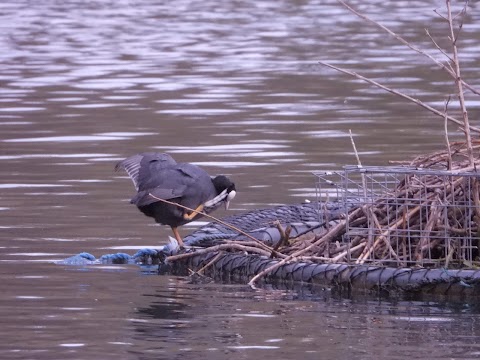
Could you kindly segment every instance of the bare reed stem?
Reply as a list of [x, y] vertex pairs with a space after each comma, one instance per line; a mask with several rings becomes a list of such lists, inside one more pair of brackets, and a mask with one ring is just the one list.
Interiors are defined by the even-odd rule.
[[447, 117], [448, 111], [448, 105], [450, 101], [451, 97], [449, 95], [448, 97], [445, 101], [444, 108], [444, 115], [445, 113], [444, 120], [444, 124], [445, 140], [447, 148], [448, 160], [448, 170], [452, 170], [452, 155], [448, 134], [448, 121]]
[[457, 39], [454, 32], [453, 18], [452, 17], [450, 0], [446, 0], [447, 14], [448, 21], [450, 32], [450, 39], [452, 43], [453, 57], [453, 62], [455, 77], [455, 82], [458, 89], [458, 97], [463, 119], [463, 128], [465, 132], [466, 141], [469, 160], [469, 165], [473, 167], [474, 163], [473, 152], [471, 139], [469, 121], [468, 114], [465, 103], [464, 93], [462, 81], [461, 77], [460, 62], [458, 55], [458, 51], [456, 43]]
[[[417, 47], [406, 40], [398, 34], [394, 32], [390, 29], [374, 20], [364, 14], [360, 13], [353, 8], [342, 0], [336, 0], [340, 3], [346, 8], [354, 14], [363, 19], [375, 25], [388, 33], [405, 45], [416, 52], [427, 57], [440, 67], [445, 70], [448, 74], [454, 78], [456, 78], [456, 74], [450, 64], [445, 64], [423, 50]], [[451, 59], [449, 55], [440, 47], [430, 35], [427, 29], [427, 35], [432, 41], [438, 50], [449, 59]], [[468, 89], [473, 93], [480, 95], [480, 91], [477, 90], [467, 83], [461, 80], [464, 86]], [[437, 14], [443, 18], [448, 21], [449, 20], [437, 12]], [[465, 7], [463, 11], [466, 11], [466, 7]]]
[[[408, 100], [418, 105], [443, 118], [446, 117], [444, 113], [426, 104], [420, 100], [388, 87], [377, 82], [369, 78], [363, 76], [355, 72], [338, 67], [320, 60], [319, 63], [335, 70], [349, 75], [359, 79], [376, 86], [386, 91]], [[451, 116], [447, 115], [447, 119], [455, 123], [463, 129], [465, 123]], [[476, 132], [480, 133], [480, 128], [475, 127], [471, 126], [469, 129]]]

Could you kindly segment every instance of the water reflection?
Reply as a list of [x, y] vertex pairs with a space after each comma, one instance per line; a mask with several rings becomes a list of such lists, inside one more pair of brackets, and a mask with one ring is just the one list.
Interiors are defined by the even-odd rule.
[[[399, 359], [409, 356], [416, 358], [455, 355], [451, 346], [458, 332], [475, 335], [479, 331], [476, 322], [469, 320], [467, 326], [463, 321], [468, 318], [464, 311], [470, 312], [469, 306], [454, 308], [446, 308], [434, 303], [428, 304], [400, 301], [396, 302], [367, 300], [360, 297], [349, 300], [320, 289], [307, 291], [303, 289], [298, 291], [275, 289], [261, 289], [254, 291], [242, 286], [208, 285], [197, 286], [180, 281], [168, 290], [157, 288], [148, 307], [138, 308], [141, 321], [136, 322], [135, 327], [140, 339], [149, 343], [149, 350], [157, 354], [166, 353], [173, 355], [193, 354], [197, 357], [220, 357], [227, 353], [247, 356], [257, 354], [267, 359], [282, 357], [301, 356], [305, 358], [332, 357], [339, 359], [349, 359], [353, 354], [362, 358], [376, 356], [380, 358]], [[462, 353], [466, 356], [477, 354], [478, 350], [476, 345], [462, 347]], [[393, 349], [397, 346], [402, 349], [400, 354]]]

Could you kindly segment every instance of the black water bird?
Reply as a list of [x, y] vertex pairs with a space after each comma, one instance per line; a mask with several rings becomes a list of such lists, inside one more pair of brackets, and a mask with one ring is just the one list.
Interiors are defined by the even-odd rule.
[[115, 170], [124, 169], [132, 180], [137, 191], [136, 195], [131, 199], [131, 203], [136, 205], [141, 212], [154, 219], [158, 223], [170, 226], [180, 246], [183, 246], [183, 241], [176, 228], [202, 216], [203, 215], [196, 212], [187, 210], [178, 206], [161, 201], [165, 200], [176, 203], [203, 213], [209, 213], [224, 204], [227, 210], [231, 200], [236, 196], [235, 184], [225, 176], [221, 175], [212, 178], [206, 171], [195, 165], [188, 163], [178, 163], [169, 155], [165, 153], [147, 152], [129, 157], [116, 165]]

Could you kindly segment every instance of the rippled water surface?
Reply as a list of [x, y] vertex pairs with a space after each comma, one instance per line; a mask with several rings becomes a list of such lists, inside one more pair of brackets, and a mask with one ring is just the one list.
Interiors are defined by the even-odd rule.
[[[222, 173], [233, 177], [239, 191], [232, 212], [315, 198], [312, 170], [333, 169], [356, 162], [349, 137], [351, 129], [363, 164], [387, 165], [389, 160], [402, 160], [443, 147], [443, 120], [398, 98], [318, 65], [319, 59], [352, 69], [441, 108], [446, 95], [455, 91], [447, 76], [431, 63], [347, 11], [335, 1], [152, 1], [148, 0], [36, 1], [5, 0], [0, 3], [0, 218], [0, 342], [1, 358], [35, 359], [136, 358], [301, 358], [478, 358], [478, 309], [467, 305], [447, 306], [432, 303], [384, 302], [351, 299], [326, 293], [305, 293], [301, 290], [251, 290], [238, 285], [189, 284], [186, 279], [144, 275], [135, 267], [110, 267], [80, 268], [55, 266], [51, 262], [86, 250], [96, 255], [164, 244], [170, 230], [153, 224], [127, 203], [134, 189], [123, 174], [112, 172], [115, 163], [129, 155], [149, 150], [170, 152], [177, 160], [203, 165], [211, 174]], [[435, 54], [424, 29], [428, 27], [440, 44], [445, 44], [446, 34], [443, 21], [432, 11], [444, 3], [439, 1], [371, 1], [352, 1], [353, 5]], [[464, 77], [478, 87], [480, 20], [478, 3], [472, 2], [460, 42]], [[467, 95], [472, 122], [479, 117], [479, 101]], [[184, 235], [201, 224], [195, 221], [181, 230]]]

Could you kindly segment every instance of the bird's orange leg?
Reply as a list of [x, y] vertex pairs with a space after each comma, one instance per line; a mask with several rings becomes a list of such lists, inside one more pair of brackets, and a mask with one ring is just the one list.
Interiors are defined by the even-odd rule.
[[177, 227], [170, 226], [178, 243], [180, 247], [184, 247], [183, 239], [181, 237], [178, 231]]
[[194, 219], [198, 214], [198, 212], [204, 211], [203, 210], [205, 205], [201, 204], [194, 211], [189, 214], [185, 213], [183, 215], [184, 220], [190, 221]]

